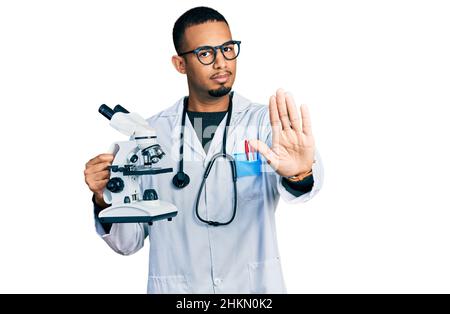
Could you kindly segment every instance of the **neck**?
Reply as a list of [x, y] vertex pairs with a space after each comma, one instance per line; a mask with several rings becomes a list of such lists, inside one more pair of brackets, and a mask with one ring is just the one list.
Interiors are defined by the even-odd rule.
[[190, 93], [189, 95], [188, 110], [196, 112], [220, 112], [227, 111], [229, 102], [229, 94], [222, 97], [212, 97], [204, 98], [200, 97], [194, 93]]

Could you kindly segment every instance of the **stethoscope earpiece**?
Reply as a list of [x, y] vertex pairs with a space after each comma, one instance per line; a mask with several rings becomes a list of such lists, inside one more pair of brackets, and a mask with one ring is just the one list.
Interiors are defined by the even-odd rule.
[[178, 172], [173, 178], [173, 182], [174, 186], [178, 188], [182, 188], [186, 187], [189, 183], [190, 182], [190, 178], [186, 173], [182, 172]]

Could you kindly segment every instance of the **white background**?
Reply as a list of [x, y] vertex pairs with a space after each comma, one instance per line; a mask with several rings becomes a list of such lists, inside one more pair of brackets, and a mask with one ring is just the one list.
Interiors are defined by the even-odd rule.
[[185, 79], [173, 69], [169, 59], [173, 53], [171, 32], [175, 19], [190, 7], [204, 4], [217, 8], [228, 19], [234, 38], [243, 41], [235, 90], [254, 101], [264, 103], [279, 86], [291, 91], [298, 103], [309, 103], [317, 145], [325, 164], [325, 185], [317, 197], [306, 204], [288, 205], [281, 201], [277, 213], [278, 238], [288, 291], [292, 293], [347, 293], [450, 292], [449, 134], [450, 76], [450, 9], [445, 1], [109, 1], [2, 1], [0, 5], [0, 83], [1, 133], [0, 292], [51, 293], [145, 293], [149, 244], [132, 257], [116, 255], [94, 232], [90, 196], [83, 175], [85, 162], [108, 148], [113, 141], [125, 139], [96, 112], [100, 104], [121, 104], [147, 117], [171, 105], [187, 92]]

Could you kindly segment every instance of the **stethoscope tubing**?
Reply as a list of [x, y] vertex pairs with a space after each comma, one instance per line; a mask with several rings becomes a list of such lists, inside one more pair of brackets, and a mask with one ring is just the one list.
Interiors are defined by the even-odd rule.
[[[232, 112], [232, 92], [229, 98], [229, 104], [227, 112], [227, 118], [224, 133], [222, 144], [222, 152], [214, 155], [209, 162], [206, 169], [196, 198], [195, 209], [196, 217], [202, 222], [212, 226], [222, 226], [230, 224], [234, 219], [236, 215], [237, 205], [237, 172], [234, 157], [226, 153], [226, 146], [228, 129], [230, 124]], [[233, 212], [231, 218], [225, 222], [221, 222], [204, 219], [200, 216], [198, 208], [201, 195], [210, 172], [216, 160], [221, 157], [227, 159], [230, 165], [233, 181], [234, 198], [233, 205]], [[182, 121], [182, 128], [180, 138], [181, 143], [180, 148], [180, 155], [179, 170], [173, 180], [175, 186], [179, 188], [183, 188], [188, 185], [190, 180], [188, 175], [183, 172], [183, 151], [185, 124], [187, 112], [188, 98], [185, 96], [184, 103]]]

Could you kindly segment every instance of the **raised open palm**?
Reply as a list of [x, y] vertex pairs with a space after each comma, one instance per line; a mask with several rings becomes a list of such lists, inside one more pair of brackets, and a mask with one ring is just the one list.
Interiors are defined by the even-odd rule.
[[282, 89], [278, 89], [275, 96], [271, 96], [269, 104], [270, 120], [272, 131], [272, 147], [269, 148], [264, 142], [257, 140], [250, 140], [250, 145], [263, 155], [274, 170], [280, 175], [285, 177], [305, 174], [313, 168], [315, 144], [312, 133], [310, 116], [306, 105], [300, 106], [300, 116], [293, 98], [289, 93], [285, 93]]

